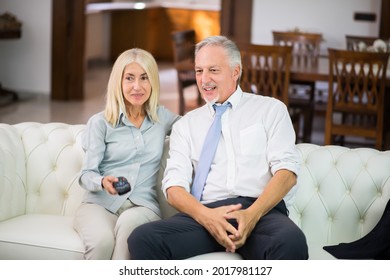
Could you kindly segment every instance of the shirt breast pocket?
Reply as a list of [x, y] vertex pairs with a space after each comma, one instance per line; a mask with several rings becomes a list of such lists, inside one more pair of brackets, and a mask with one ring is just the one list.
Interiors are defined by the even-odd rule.
[[240, 131], [240, 141], [241, 151], [243, 155], [259, 155], [264, 153], [266, 148], [266, 136], [264, 128], [261, 124], [254, 124]]

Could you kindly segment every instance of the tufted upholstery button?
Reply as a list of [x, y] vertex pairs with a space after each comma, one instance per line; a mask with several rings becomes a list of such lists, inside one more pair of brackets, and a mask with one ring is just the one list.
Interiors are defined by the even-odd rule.
[[333, 217], [329, 216], [328, 219], [329, 222], [333, 222]]
[[346, 192], [347, 195], [350, 195], [351, 192], [350, 189], [347, 189]]
[[364, 223], [364, 219], [362, 217], [360, 220], [361, 225], [362, 224]]

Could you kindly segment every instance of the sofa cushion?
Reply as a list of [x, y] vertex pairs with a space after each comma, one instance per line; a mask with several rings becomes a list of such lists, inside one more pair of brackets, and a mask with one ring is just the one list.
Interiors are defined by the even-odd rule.
[[[309, 242], [308, 241], [309, 251], [309, 259], [324, 260], [335, 259], [337, 259], [323, 249], [323, 245], [321, 243]], [[199, 255], [188, 259], [190, 260], [242, 260], [242, 257], [238, 254], [234, 254], [223, 252], [214, 252], [216, 253], [211, 253]]]
[[196, 256], [190, 258], [187, 260], [242, 260], [242, 257], [238, 254], [234, 253], [220, 252], [212, 252], [214, 253], [209, 253]]
[[0, 223], [0, 259], [66, 259], [83, 259], [84, 247], [77, 233], [73, 228], [73, 217], [60, 216], [56, 215], [48, 215], [33, 214], [29, 215], [23, 215], [4, 221]]
[[335, 260], [336, 258], [329, 253], [323, 249], [323, 245], [321, 242], [317, 242], [309, 241], [306, 243], [308, 244], [309, 252], [309, 260]]

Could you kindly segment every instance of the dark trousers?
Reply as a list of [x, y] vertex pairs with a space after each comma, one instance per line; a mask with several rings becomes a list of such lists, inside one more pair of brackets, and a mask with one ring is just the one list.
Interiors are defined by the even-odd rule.
[[[225, 248], [220, 245], [209, 233], [203, 226], [199, 224], [189, 216], [183, 213], [179, 213], [167, 219], [144, 224], [134, 230], [128, 239], [128, 246], [130, 253], [132, 259], [143, 259], [147, 260], [156, 259], [185, 259], [198, 255], [212, 252], [225, 251]], [[292, 220], [288, 218], [287, 211], [284, 201], [282, 201], [263, 217], [259, 221], [244, 245], [236, 251], [239, 254], [245, 259], [308, 259], [308, 249], [305, 236]], [[212, 203], [205, 206], [213, 208], [225, 205], [241, 203], [244, 208], [248, 208], [255, 200], [254, 198], [242, 197], [238, 197]], [[235, 226], [235, 221], [230, 222]]]

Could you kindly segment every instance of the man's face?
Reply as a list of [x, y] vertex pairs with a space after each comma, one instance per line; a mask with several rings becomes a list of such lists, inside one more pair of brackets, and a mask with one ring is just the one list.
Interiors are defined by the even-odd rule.
[[205, 46], [199, 50], [195, 58], [195, 68], [197, 84], [202, 96], [206, 102], [210, 102], [212, 103], [217, 102], [221, 103], [225, 102], [236, 89], [237, 82], [239, 75], [239, 66], [237, 66], [232, 69], [229, 63], [229, 59], [223, 47], [217, 46]]

